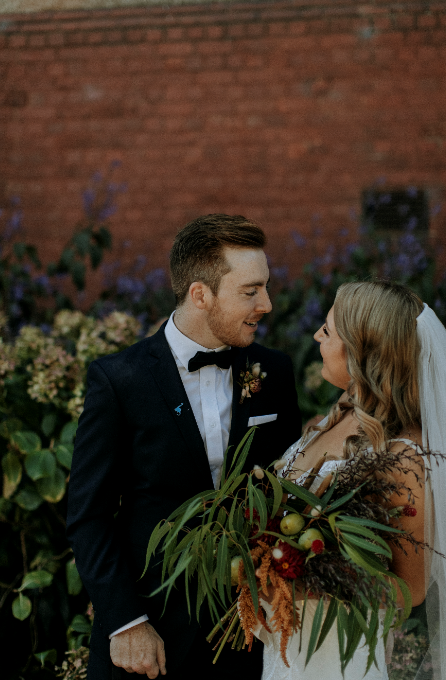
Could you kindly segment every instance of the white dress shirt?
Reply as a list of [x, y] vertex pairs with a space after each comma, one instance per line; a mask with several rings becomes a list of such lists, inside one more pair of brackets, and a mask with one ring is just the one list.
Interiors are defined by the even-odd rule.
[[[218, 352], [230, 349], [225, 345], [213, 350], [203, 347], [180, 332], [175, 325], [173, 312], [165, 328], [165, 335], [175, 361], [203, 441], [208, 458], [214, 486], [218, 487], [224, 457], [224, 453], [228, 445], [232, 414], [232, 399], [233, 385], [232, 368], [222, 369], [214, 365], [205, 366], [189, 374], [188, 367], [189, 360], [199, 351], [206, 352]], [[112, 632], [111, 637], [148, 619], [147, 614]]]

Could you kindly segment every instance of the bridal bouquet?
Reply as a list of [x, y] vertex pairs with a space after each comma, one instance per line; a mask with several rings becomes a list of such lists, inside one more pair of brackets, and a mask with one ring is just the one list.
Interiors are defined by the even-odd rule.
[[[342, 670], [349, 663], [363, 635], [369, 650], [367, 672], [374, 662], [379, 630], [379, 608], [386, 606], [382, 635], [386, 638], [392, 626], [399, 625], [411, 612], [411, 597], [407, 584], [390, 570], [392, 555], [389, 544], [400, 545], [401, 538], [417, 543], [411, 535], [398, 528], [398, 516], [417, 514], [412, 504], [390, 508], [386, 500], [396, 491], [403, 494], [406, 487], [392, 478], [392, 470], [404, 471], [404, 463], [413, 451], [370, 453], [356, 456], [323, 480], [316, 495], [308, 490], [326, 459], [321, 460], [301, 486], [286, 478], [293, 462], [284, 470], [286, 462], [279, 459], [266, 470], [256, 466], [249, 474], [242, 471], [254, 434], [253, 427], [239, 444], [228, 470], [226, 456], [220, 489], [203, 492], [187, 501], [154, 529], [148, 546], [145, 573], [151, 559], [162, 559], [162, 584], [153, 594], [166, 589], [166, 601], [179, 576], [184, 580], [189, 611], [194, 607], [197, 617], [205, 600], [216, 625], [208, 637], [209, 643], [217, 635], [215, 663], [224, 645], [229, 643], [233, 649], [251, 648], [254, 628], [260, 621], [270, 633], [272, 628], [281, 635], [281, 657], [287, 666], [286, 649], [290, 636], [301, 629], [308, 598], [318, 598], [306, 656], [306, 664], [321, 645], [336, 621]], [[262, 605], [262, 596], [268, 597], [274, 614], [267, 622]], [[191, 603], [189, 584], [193, 577], [197, 579], [198, 588]], [[397, 610], [397, 584], [404, 598], [404, 611]]]

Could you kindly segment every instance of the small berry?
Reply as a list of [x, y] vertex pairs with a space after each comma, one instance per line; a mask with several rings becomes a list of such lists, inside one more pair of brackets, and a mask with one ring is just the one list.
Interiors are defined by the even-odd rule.
[[416, 508], [410, 505], [406, 504], [403, 508], [402, 514], [407, 517], [413, 517], [417, 515], [417, 511]]
[[322, 554], [324, 550], [324, 544], [322, 540], [318, 539], [317, 539], [313, 541], [311, 545], [311, 549], [314, 554]]

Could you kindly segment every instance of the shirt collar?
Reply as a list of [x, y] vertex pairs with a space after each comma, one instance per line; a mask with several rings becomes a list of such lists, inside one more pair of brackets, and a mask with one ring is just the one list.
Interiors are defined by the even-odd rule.
[[229, 346], [224, 345], [215, 349], [210, 349], [200, 345], [183, 334], [176, 326], [174, 322], [174, 316], [175, 312], [173, 312], [168, 321], [165, 328], [165, 337], [171, 349], [183, 365], [187, 370], [189, 361], [198, 351], [207, 352], [217, 352], [229, 349]]

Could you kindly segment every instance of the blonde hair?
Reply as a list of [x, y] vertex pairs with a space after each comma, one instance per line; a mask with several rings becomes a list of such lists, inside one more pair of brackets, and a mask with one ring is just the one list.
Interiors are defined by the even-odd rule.
[[419, 350], [416, 319], [423, 309], [423, 304], [420, 298], [405, 286], [384, 281], [345, 283], [338, 288], [334, 304], [334, 319], [336, 330], [346, 349], [347, 367], [351, 382], [347, 391], [348, 399], [334, 405], [329, 412], [327, 424], [322, 428], [315, 426], [309, 429], [328, 430], [340, 421], [348, 408], [353, 410], [359, 422], [358, 434], [347, 437], [344, 446], [344, 456], [349, 457], [361, 448], [372, 445], [374, 451], [383, 450], [388, 440], [397, 436], [404, 430], [420, 423], [420, 412], [417, 373]]

